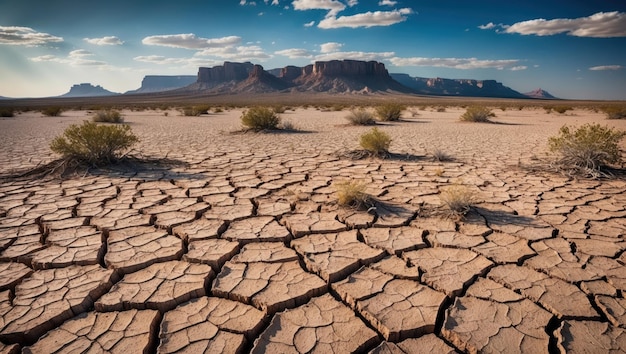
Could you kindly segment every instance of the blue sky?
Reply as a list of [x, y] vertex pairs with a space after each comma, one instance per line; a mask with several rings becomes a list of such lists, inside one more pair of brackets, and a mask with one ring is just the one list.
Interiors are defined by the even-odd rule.
[[559, 97], [573, 99], [626, 99], [626, 3], [622, 0], [536, 0], [508, 2], [497, 0], [255, 0], [178, 0], [174, 1], [144, 0], [79, 1], [75, 0], [3, 0], [0, 4], [0, 97], [42, 97], [64, 94], [74, 84], [88, 82], [118, 93], [138, 88], [144, 75], [196, 75], [198, 67], [219, 65], [225, 61], [251, 61], [269, 69], [292, 65], [306, 65], [317, 60], [346, 59], [375, 60], [384, 62], [390, 72], [403, 72], [413, 76], [479, 79], [495, 79], [516, 90], [524, 92], [540, 87]]

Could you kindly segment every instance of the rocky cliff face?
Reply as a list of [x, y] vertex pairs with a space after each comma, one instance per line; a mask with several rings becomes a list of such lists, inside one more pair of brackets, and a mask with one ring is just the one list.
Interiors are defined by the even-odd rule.
[[107, 90], [100, 86], [94, 86], [89, 83], [83, 83], [77, 84], [71, 87], [69, 92], [59, 97], [91, 97], [108, 96], [117, 95], [120, 93], [115, 93]]
[[458, 96], [483, 97], [514, 98], [527, 98], [526, 96], [516, 91], [509, 88], [494, 80], [447, 79], [443, 78], [428, 78], [412, 77], [406, 74], [390, 74], [394, 79], [418, 92], [422, 94]]
[[230, 81], [242, 81], [247, 79], [250, 73], [254, 68], [253, 64], [249, 62], [241, 63], [226, 62], [221, 66], [217, 66], [210, 68], [201, 67], [198, 72], [197, 81], [199, 83], [206, 83], [213, 84], [222, 83]]
[[140, 89], [126, 92], [127, 94], [140, 93], [148, 93], [168, 91], [184, 87], [197, 81], [197, 76], [187, 75], [169, 76], [146, 75], [142, 81]]
[[557, 99], [557, 98], [548, 92], [540, 88], [537, 89], [523, 94], [525, 95], [532, 98], [541, 99]]

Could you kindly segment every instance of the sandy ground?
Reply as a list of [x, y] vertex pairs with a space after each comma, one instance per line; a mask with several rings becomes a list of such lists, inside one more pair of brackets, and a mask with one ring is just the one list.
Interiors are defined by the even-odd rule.
[[[346, 112], [322, 112], [312, 109], [288, 111], [280, 116], [300, 131], [262, 134], [239, 133], [241, 110], [187, 118], [174, 111], [122, 112], [140, 141], [131, 154], [161, 161], [115, 167], [65, 179], [4, 178], [0, 188], [0, 353], [21, 348], [50, 352], [89, 347], [122, 352], [144, 350], [163, 353], [184, 349], [195, 352], [207, 347], [219, 352], [410, 351], [429, 345], [437, 352], [454, 351], [537, 352], [626, 350], [625, 262], [626, 186], [625, 180], [575, 180], [541, 170], [547, 160], [547, 141], [564, 124], [575, 125], [596, 122], [626, 130], [626, 120], [606, 120], [603, 114], [579, 109], [562, 114], [536, 109], [496, 111], [495, 124], [460, 123], [461, 108], [447, 108], [445, 112], [410, 108], [402, 121], [377, 125], [393, 137], [391, 159], [350, 160], [340, 153], [358, 148], [358, 136], [372, 128], [347, 126]], [[55, 160], [47, 145], [69, 125], [90, 118], [86, 111], [72, 111], [55, 118], [31, 112], [0, 120], [0, 171], [1, 175]], [[457, 183], [476, 193], [477, 206], [462, 221], [441, 216], [440, 190]], [[367, 213], [336, 205], [336, 184], [350, 179], [365, 182], [377, 202]], [[434, 162], [430, 156], [437, 149], [453, 157], [451, 162]]]

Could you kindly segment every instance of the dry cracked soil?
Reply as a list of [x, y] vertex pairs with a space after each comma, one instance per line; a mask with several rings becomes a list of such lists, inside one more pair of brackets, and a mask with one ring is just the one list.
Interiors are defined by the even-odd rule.
[[[16, 177], [18, 172], [56, 159], [47, 144], [67, 127], [90, 117], [86, 111], [67, 111], [60, 117], [43, 117], [34, 111], [0, 119], [0, 343], [0, 353], [116, 352], [185, 353], [343, 353], [484, 352], [491, 353], [626, 352], [626, 181], [621, 177], [597, 180], [568, 178], [545, 169], [547, 139], [565, 123], [576, 125], [604, 120], [603, 115], [580, 109], [564, 115], [533, 109], [497, 111], [496, 124], [458, 123], [462, 109], [450, 107], [444, 112], [415, 109], [401, 121], [378, 126], [393, 137], [390, 159], [348, 159], [342, 152], [358, 148], [358, 136], [370, 128], [346, 126], [345, 112], [320, 112], [310, 107], [281, 114], [301, 131], [237, 134], [241, 109], [191, 118], [160, 111], [124, 112], [126, 121], [141, 140], [131, 153], [144, 159], [60, 177]], [[476, 204], [463, 220], [445, 216], [439, 194], [443, 187], [461, 184], [475, 192]], [[375, 203], [368, 211], [337, 206], [337, 184], [352, 180], [364, 182]], [[437, 149], [453, 157], [452, 161], [436, 162], [429, 156]], [[605, 121], [624, 130], [626, 121]]]

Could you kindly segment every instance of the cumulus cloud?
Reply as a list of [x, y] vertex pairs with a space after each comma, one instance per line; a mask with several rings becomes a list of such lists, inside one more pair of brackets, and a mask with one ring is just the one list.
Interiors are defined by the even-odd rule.
[[486, 29], [491, 29], [497, 26], [493, 23], [491, 22], [487, 23], [489, 24], [483, 25], [478, 26], [479, 29], [488, 30]]
[[260, 46], [254, 45], [250, 45], [248, 46], [232, 46], [217, 48], [211, 48], [200, 51], [194, 54], [194, 57], [214, 57], [226, 60], [246, 61], [259, 60], [263, 60], [271, 58], [271, 55], [267, 54]]
[[514, 71], [520, 71], [525, 70], [529, 67], [521, 65], [523, 66], [515, 66], [510, 68], [509, 70]]
[[214, 38], [210, 39], [198, 37], [194, 34], [176, 34], [172, 35], [158, 35], [146, 37], [141, 42], [146, 45], [150, 45], [199, 50], [210, 48], [226, 47], [238, 44], [241, 42], [241, 37], [235, 36], [230, 36], [219, 38]]
[[480, 60], [476, 58], [429, 58], [421, 57], [403, 58], [395, 57], [390, 59], [391, 63], [396, 66], [416, 66], [437, 67], [441, 67], [468, 70], [466, 69], [484, 69], [493, 68], [502, 70], [503, 69], [515, 67], [520, 61], [516, 59], [494, 60]]
[[323, 53], [314, 57], [315, 62], [316, 61], [343, 60], [344, 59], [356, 60], [371, 61], [382, 61], [391, 58], [395, 56], [395, 52], [372, 52], [350, 51], [342, 52]]
[[124, 42], [119, 39], [118, 37], [114, 36], [104, 36], [106, 37], [96, 38], [84, 38], [83, 40], [91, 44], [100, 46], [109, 45], [122, 45]]
[[290, 48], [292, 49], [288, 49], [277, 51], [274, 53], [283, 56], [285, 56], [291, 59], [306, 58], [311, 58], [313, 57], [313, 53], [305, 49], [295, 48]]
[[312, 27], [315, 23], [315, 21], [311, 21], [311, 22], [304, 24], [304, 27]]
[[133, 58], [133, 60], [140, 62], [155, 64], [160, 65], [171, 65], [184, 66], [196, 68], [200, 66], [213, 66], [222, 64], [221, 61], [212, 60], [204, 58], [170, 58], [162, 56], [154, 55], [148, 56], [138, 56]]
[[88, 58], [94, 55], [94, 54], [88, 51], [81, 49], [75, 50], [68, 53], [67, 57], [60, 57], [52, 55], [47, 55], [30, 58], [31, 61], [36, 62], [52, 62], [71, 65], [72, 66], [90, 66], [107, 67], [109, 66], [106, 62], [97, 60], [90, 59]]
[[389, 0], [382, 0], [377, 4], [380, 6], [395, 6], [397, 3], [397, 1]]
[[624, 67], [620, 65], [605, 65], [601, 66], [598, 66], [590, 67], [589, 70], [596, 71], [604, 71], [608, 70], [612, 71], [619, 70], [623, 69]]
[[362, 13], [353, 15], [336, 17], [334, 16], [328, 16], [318, 24], [319, 28], [327, 29], [342, 28], [359, 28], [363, 27], [366, 28], [378, 26], [388, 26], [402, 22], [406, 20], [408, 15], [413, 13], [412, 9], [408, 8], [401, 9], [390, 11], [378, 11]]
[[343, 47], [343, 44], [335, 42], [329, 42], [320, 45], [320, 52], [323, 53], [337, 52], [338, 51]]
[[313, 10], [329, 10], [329, 17], [345, 9], [347, 5], [337, 0], [294, 0], [292, 3], [293, 8], [300, 11]]
[[[626, 13], [615, 11], [613, 12], [600, 12], [587, 17], [583, 17], [572, 19], [565, 18], [548, 20], [544, 19], [536, 19], [520, 22], [510, 25], [496, 25], [501, 28], [503, 33], [515, 33], [523, 35], [528, 35], [547, 36], [565, 33], [572, 36], [583, 37], [601, 38], [626, 37]], [[479, 26], [479, 28], [488, 29], [495, 27], [488, 24], [483, 27]]]
[[54, 36], [48, 33], [38, 32], [33, 29], [28, 27], [8, 26], [0, 26], [0, 44], [31, 46], [39, 46], [54, 43], [62, 42], [65, 40], [61, 37]]

